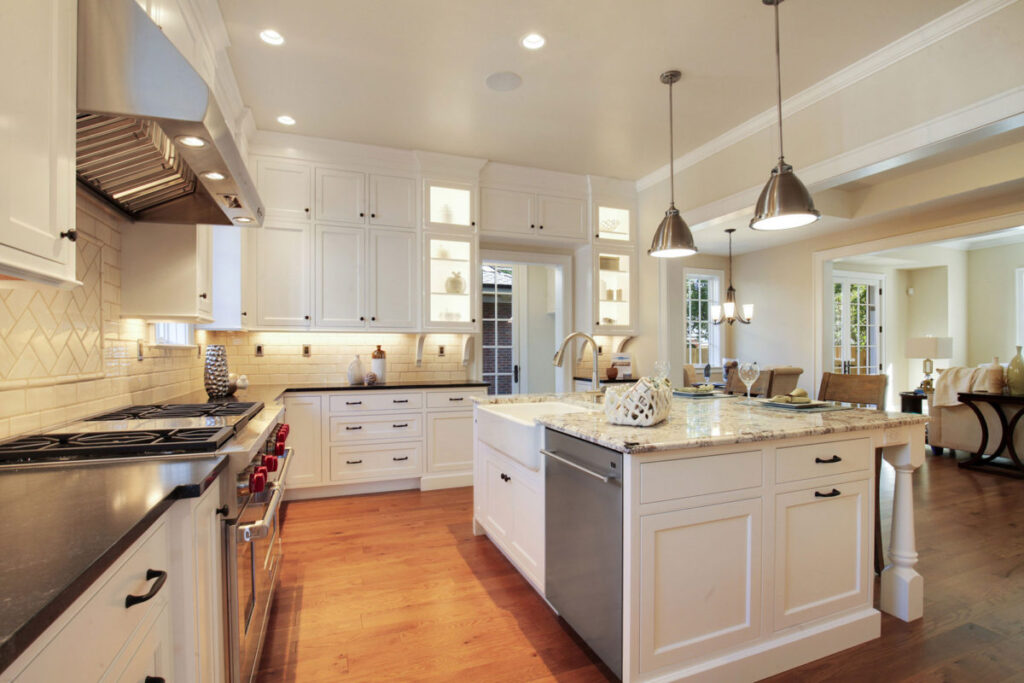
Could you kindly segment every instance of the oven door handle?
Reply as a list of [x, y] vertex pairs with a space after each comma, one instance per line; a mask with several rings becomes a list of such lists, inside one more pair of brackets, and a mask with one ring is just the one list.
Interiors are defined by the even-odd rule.
[[283, 458], [283, 465], [279, 471], [279, 473], [273, 485], [278, 488], [284, 488], [287, 472], [294, 453], [292, 448], [286, 448], [284, 457]]
[[269, 533], [279, 506], [283, 497], [283, 489], [273, 485], [270, 500], [263, 518], [256, 522], [250, 524], [240, 525], [237, 528], [237, 540], [240, 542], [248, 542], [267, 537]]

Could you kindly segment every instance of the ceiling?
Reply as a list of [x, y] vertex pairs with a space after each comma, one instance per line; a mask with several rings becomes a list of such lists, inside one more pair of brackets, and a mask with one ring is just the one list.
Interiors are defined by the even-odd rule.
[[[681, 68], [685, 78], [676, 88], [676, 156], [713, 138], [772, 106], [774, 95], [772, 12], [758, 0], [449, 0], [439, 3], [420, 0], [304, 0], [286, 3], [275, 0], [219, 0], [231, 41], [230, 56], [245, 103], [252, 108], [258, 128], [371, 144], [451, 153], [562, 171], [637, 179], [667, 162], [667, 89], [657, 78], [666, 69]], [[784, 98], [790, 96], [959, 5], [964, 0], [862, 0], [854, 5], [836, 0], [792, 0], [781, 6]], [[487, 75], [510, 70], [523, 77], [522, 87], [510, 92], [495, 92], [484, 86]], [[549, 41], [543, 49], [530, 53], [517, 43], [529, 31], [541, 32]], [[276, 28], [287, 40], [282, 47], [267, 46], [257, 38], [263, 28]], [[292, 115], [299, 123], [288, 128], [275, 121], [278, 114]]]

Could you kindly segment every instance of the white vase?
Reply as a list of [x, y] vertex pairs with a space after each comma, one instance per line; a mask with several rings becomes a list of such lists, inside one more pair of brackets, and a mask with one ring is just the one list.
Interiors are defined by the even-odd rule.
[[364, 382], [364, 369], [359, 355], [357, 354], [348, 367], [347, 373], [349, 385], [362, 385]]
[[378, 383], [386, 383], [386, 358], [375, 358], [371, 360], [371, 367], [372, 371], [377, 377]]

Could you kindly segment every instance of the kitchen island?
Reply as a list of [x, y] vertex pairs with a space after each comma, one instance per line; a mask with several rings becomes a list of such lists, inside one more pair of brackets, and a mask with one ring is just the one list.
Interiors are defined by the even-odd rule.
[[[621, 650], [608, 657], [591, 644], [607, 663], [620, 656], [623, 681], [757, 680], [880, 636], [880, 614], [874, 607], [872, 570], [876, 448], [896, 468], [891, 563], [882, 574], [881, 609], [908, 621], [922, 616], [923, 580], [914, 569], [917, 557], [914, 546], [911, 474], [924, 459], [924, 417], [854, 409], [810, 414], [742, 404], [738, 399], [675, 399], [667, 421], [648, 429], [609, 425], [598, 407], [578, 395], [499, 398], [477, 404], [478, 425], [474, 526], [478, 533], [487, 533], [530, 581], [586, 640], [588, 627], [559, 606], [565, 590], [566, 566], [575, 567], [579, 583], [593, 582], [621, 570]], [[537, 429], [547, 429], [538, 470], [531, 473], [513, 444], [489, 438], [485, 413], [500, 414], [502, 401], [552, 402], [552, 415], [535, 409]], [[617, 530], [600, 506], [580, 515], [592, 501], [559, 504], [576, 490], [566, 484], [565, 472], [582, 470], [592, 492], [604, 485], [621, 489], [621, 550], [603, 567], [565, 561], [568, 546], [604, 547]], [[503, 495], [500, 481], [511, 492], [524, 479], [535, 503], [517, 506], [523, 495]], [[584, 596], [588, 624], [600, 619]]]

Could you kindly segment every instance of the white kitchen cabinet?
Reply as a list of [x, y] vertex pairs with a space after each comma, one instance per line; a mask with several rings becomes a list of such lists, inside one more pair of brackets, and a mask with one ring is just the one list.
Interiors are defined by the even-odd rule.
[[775, 570], [774, 623], [777, 630], [870, 602], [869, 586], [874, 579], [871, 567], [873, 548], [871, 505], [871, 475], [859, 481], [818, 485], [813, 488], [776, 495], [775, 502]]
[[258, 229], [227, 225], [207, 225], [210, 233], [211, 254], [210, 271], [211, 286], [210, 295], [213, 322], [197, 326], [201, 329], [222, 330], [245, 330], [256, 323], [252, 271], [253, 265], [251, 237]]
[[473, 416], [471, 407], [462, 410], [431, 413], [427, 415], [427, 451], [428, 461], [427, 468], [429, 472], [472, 471], [473, 457], [471, 445], [473, 437]]
[[476, 230], [476, 186], [468, 183], [430, 181], [424, 181], [424, 195], [425, 207], [424, 214], [426, 226], [431, 229], [451, 229]]
[[208, 322], [213, 320], [212, 246], [211, 225], [193, 225], [153, 224], [137, 222], [125, 225], [121, 234], [121, 317], [192, 322]]
[[625, 202], [594, 202], [593, 209], [594, 222], [593, 231], [596, 239], [616, 244], [633, 241], [633, 223], [632, 219], [633, 213], [631, 205]]
[[486, 457], [482, 463], [485, 473], [485, 502], [484, 506], [486, 523], [493, 540], [497, 542], [509, 543], [513, 533], [515, 521], [515, 501], [512, 488], [509, 484], [507, 470], [511, 468], [501, 461], [500, 457]]
[[120, 666], [123, 656], [118, 660], [108, 673], [101, 679], [102, 683], [136, 683], [155, 679], [168, 680], [174, 679], [172, 657], [172, 615], [170, 609], [165, 606], [160, 608], [151, 622], [143, 624], [143, 635], [137, 645], [129, 644], [127, 649], [131, 656]]
[[424, 236], [424, 329], [441, 331], [474, 333], [480, 331], [480, 273], [479, 254], [476, 237], [443, 233], [428, 232]]
[[1, 83], [4, 94], [3, 123], [0, 129], [0, 211], [0, 274], [47, 284], [67, 287], [76, 285], [75, 272], [76, 205], [75, 152], [77, 2], [73, 0], [38, 0], [31, 2], [4, 2], [0, 8], [0, 24], [10, 28], [0, 46], [4, 66]]
[[407, 329], [416, 328], [418, 323], [418, 303], [416, 293], [416, 285], [418, 281], [418, 239], [416, 234], [406, 231], [372, 228], [369, 232], [369, 327], [384, 329]]
[[315, 173], [316, 219], [320, 221], [332, 221], [356, 224], [364, 224], [366, 220], [366, 177], [364, 173], [328, 168], [317, 168]]
[[594, 334], [611, 335], [636, 334], [638, 311], [634, 301], [638, 291], [637, 252], [634, 248], [601, 245], [582, 248], [576, 251], [576, 289], [578, 300], [582, 302], [577, 311], [577, 328]]
[[194, 549], [194, 573], [193, 588], [195, 599], [191, 602], [194, 609], [195, 636], [191, 639], [194, 643], [194, 657], [185, 657], [182, 666], [194, 665], [197, 670], [194, 677], [183, 676], [186, 680], [191, 678], [202, 683], [223, 681], [226, 668], [224, 603], [225, 597], [223, 536], [224, 532], [223, 517], [218, 511], [222, 504], [221, 487], [215, 484], [208, 488], [193, 507], [191, 521], [192, 544]]
[[366, 294], [367, 266], [366, 229], [361, 227], [347, 227], [318, 225], [315, 229], [316, 278], [315, 282], [316, 312], [315, 322], [318, 327], [362, 329], [366, 327]]
[[693, 658], [701, 653], [732, 646], [758, 637], [761, 632], [761, 584], [762, 502], [759, 498], [648, 515], [640, 517], [640, 669], [646, 671]]
[[312, 167], [307, 163], [269, 158], [261, 158], [256, 161], [257, 173], [257, 183], [260, 196], [263, 201], [268, 218], [291, 220], [307, 220], [311, 219], [312, 195]]
[[285, 420], [291, 429], [289, 437], [294, 459], [288, 466], [286, 485], [299, 487], [322, 484], [325, 480], [323, 464], [322, 417], [322, 398], [318, 395], [285, 395], [283, 400], [285, 407]]
[[330, 477], [332, 482], [355, 482], [418, 477], [422, 472], [422, 444], [419, 440], [410, 442], [388, 443], [330, 448]]
[[481, 188], [481, 231], [486, 234], [501, 234], [515, 236], [528, 235], [545, 239], [557, 239], [561, 241], [586, 241], [586, 204], [582, 199], [541, 194], [489, 187]]
[[369, 175], [369, 206], [370, 210], [369, 223], [373, 225], [406, 228], [417, 228], [416, 211], [416, 180], [408, 177], [381, 175]]
[[310, 224], [268, 221], [258, 233], [257, 272], [258, 322], [261, 327], [278, 327], [309, 328], [311, 321], [310, 285], [312, 281], [310, 265], [311, 253], [311, 228]]

